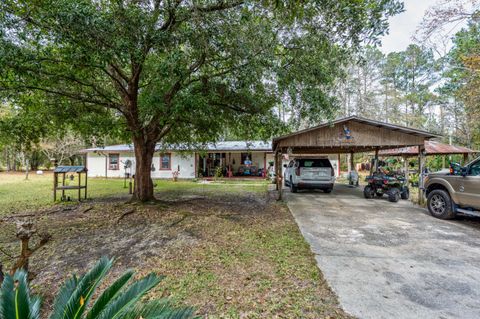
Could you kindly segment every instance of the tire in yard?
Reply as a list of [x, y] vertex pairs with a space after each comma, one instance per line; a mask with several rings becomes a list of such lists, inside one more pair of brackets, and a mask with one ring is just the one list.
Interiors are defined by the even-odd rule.
[[409, 189], [406, 185], [405, 187], [403, 187], [401, 194], [401, 199], [404, 200], [408, 200], [409, 198]]
[[430, 213], [433, 216], [440, 219], [453, 219], [455, 216], [453, 209], [452, 201], [450, 196], [447, 191], [439, 189], [430, 192], [427, 199], [427, 206]]
[[368, 199], [369, 199], [373, 198], [374, 194], [374, 192], [372, 188], [373, 187], [367, 186], [365, 186], [364, 191], [364, 197]]
[[292, 180], [292, 178], [290, 178], [289, 185], [290, 185], [290, 189], [292, 193], [296, 193], [298, 189], [297, 188], [293, 183]]
[[397, 188], [391, 188], [388, 193], [388, 200], [391, 202], [398, 202], [400, 198], [400, 190]]

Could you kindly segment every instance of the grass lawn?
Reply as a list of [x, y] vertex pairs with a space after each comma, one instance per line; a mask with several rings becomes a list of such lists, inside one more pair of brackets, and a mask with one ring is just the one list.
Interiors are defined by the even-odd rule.
[[[90, 195], [94, 199], [81, 204], [64, 205], [51, 203], [51, 176], [32, 176], [31, 181], [23, 181], [22, 177], [2, 174], [0, 178], [0, 204], [1, 210], [0, 247], [13, 253], [19, 248], [14, 234], [16, 215], [23, 214], [27, 208], [36, 213], [33, 217], [39, 231], [49, 231], [54, 239], [31, 257], [30, 270], [36, 275], [32, 283], [34, 291], [42, 295], [45, 307], [50, 308], [53, 294], [69, 273], [83, 271], [101, 256], [106, 255], [117, 259], [110, 281], [128, 268], [133, 268], [143, 275], [153, 271], [166, 276], [160, 286], [150, 293], [149, 298], [169, 296], [177, 303], [196, 306], [199, 315], [209, 318], [343, 318], [349, 317], [339, 308], [336, 297], [326, 283], [316, 265], [314, 257], [285, 205], [275, 201], [272, 194], [268, 193], [266, 183], [220, 182], [210, 183], [157, 181], [156, 196], [160, 201], [150, 204], [127, 204], [128, 197], [121, 180], [90, 179]], [[8, 268], [12, 261], [0, 254], [0, 261]], [[121, 215], [128, 211], [134, 211], [120, 220]]]

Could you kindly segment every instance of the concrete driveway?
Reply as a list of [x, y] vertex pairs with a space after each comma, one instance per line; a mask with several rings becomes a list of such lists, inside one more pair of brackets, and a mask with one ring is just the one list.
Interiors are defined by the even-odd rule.
[[385, 199], [364, 200], [361, 188], [353, 189], [345, 185], [337, 185], [331, 194], [313, 191], [301, 191], [295, 194], [286, 191], [286, 201], [304, 236], [310, 244], [319, 266], [330, 285], [337, 294], [342, 307], [349, 313], [360, 318], [480, 318], [480, 220], [465, 219], [444, 221], [433, 218], [424, 210], [416, 207], [408, 201], [390, 203]]

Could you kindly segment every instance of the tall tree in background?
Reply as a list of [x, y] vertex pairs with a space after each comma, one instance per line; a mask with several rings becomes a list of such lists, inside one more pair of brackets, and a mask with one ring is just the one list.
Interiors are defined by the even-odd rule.
[[135, 148], [136, 168], [134, 198], [143, 201], [154, 199], [150, 171], [157, 142], [172, 143], [192, 143], [215, 140], [226, 126], [245, 131], [263, 130], [277, 120], [270, 110], [288, 96], [303, 113], [308, 108], [312, 112], [324, 110], [328, 105], [326, 89], [336, 76], [328, 66], [339, 60], [333, 53], [368, 40], [374, 40], [387, 29], [387, 17], [400, 11], [403, 7], [398, 0], [323, 0], [300, 2], [296, 1], [186, 0], [97, 1], [89, 0], [43, 0], [37, 1], [3, 0], [0, 5], [0, 88], [12, 102], [22, 107], [26, 101], [17, 97], [35, 96], [27, 102], [44, 113], [61, 118], [86, 130], [99, 126], [96, 122], [108, 117], [116, 119], [118, 126], [129, 132]]
[[454, 38], [454, 45], [447, 57], [446, 62], [448, 63], [444, 71], [443, 75], [447, 82], [438, 90], [449, 99], [444, 106], [449, 108], [453, 118], [450, 121], [461, 141], [471, 147], [478, 147], [480, 144], [480, 23], [474, 20], [469, 23], [468, 27], [457, 33]]

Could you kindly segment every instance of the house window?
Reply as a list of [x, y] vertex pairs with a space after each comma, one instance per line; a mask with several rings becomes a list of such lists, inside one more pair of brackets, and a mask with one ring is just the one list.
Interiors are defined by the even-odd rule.
[[160, 170], [170, 170], [171, 168], [171, 155], [170, 153], [160, 154]]
[[252, 163], [252, 158], [251, 153], [241, 153], [241, 164], [244, 165], [251, 165]]
[[109, 154], [108, 159], [109, 157], [109, 169], [112, 170], [119, 170], [119, 154]]

